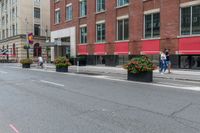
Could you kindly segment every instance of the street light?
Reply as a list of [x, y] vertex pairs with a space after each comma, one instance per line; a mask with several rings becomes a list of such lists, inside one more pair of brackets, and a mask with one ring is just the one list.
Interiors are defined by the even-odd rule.
[[29, 46], [28, 33], [27, 29], [28, 23], [27, 17], [25, 18], [26, 30], [26, 43], [27, 43], [24, 47], [27, 51], [27, 58], [29, 58], [29, 50], [30, 46]]

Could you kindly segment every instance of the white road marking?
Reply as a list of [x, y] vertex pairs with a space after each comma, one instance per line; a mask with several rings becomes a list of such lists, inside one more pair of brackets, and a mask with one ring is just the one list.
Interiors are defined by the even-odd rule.
[[4, 71], [0, 71], [1, 74], [7, 74], [9, 72]]
[[187, 90], [200, 91], [200, 87], [194, 86], [182, 86], [184, 85], [180, 86], [179, 84], [169, 84], [169, 85], [158, 83], [152, 83], [138, 82], [131, 81], [119, 79], [115, 79], [111, 77], [107, 76], [94, 76], [94, 78], [98, 78], [110, 80], [123, 82], [127, 82], [136, 84], [151, 85], [160, 87], [173, 88]]
[[15, 126], [11, 124], [9, 124], [9, 126], [15, 133], [19, 133], [19, 132]]
[[57, 83], [49, 81], [44, 80], [40, 80], [40, 82], [50, 84], [62, 87], [64, 87], [64, 85], [62, 84]]

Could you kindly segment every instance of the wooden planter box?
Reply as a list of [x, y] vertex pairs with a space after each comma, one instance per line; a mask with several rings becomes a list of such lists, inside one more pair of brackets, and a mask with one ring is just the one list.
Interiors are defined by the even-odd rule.
[[22, 64], [22, 68], [30, 68], [30, 64]]
[[56, 68], [56, 72], [68, 72], [68, 67], [66, 68]]
[[153, 80], [153, 72], [149, 72], [137, 73], [129, 73], [128, 71], [128, 78], [127, 76], [128, 80], [132, 81], [147, 82], [152, 82]]

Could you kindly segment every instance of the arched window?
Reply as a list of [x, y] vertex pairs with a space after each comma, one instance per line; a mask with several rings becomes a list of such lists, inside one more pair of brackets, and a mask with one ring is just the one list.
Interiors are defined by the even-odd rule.
[[34, 45], [34, 49], [33, 56], [36, 57], [43, 55], [42, 54], [42, 49], [39, 43], [37, 43]]

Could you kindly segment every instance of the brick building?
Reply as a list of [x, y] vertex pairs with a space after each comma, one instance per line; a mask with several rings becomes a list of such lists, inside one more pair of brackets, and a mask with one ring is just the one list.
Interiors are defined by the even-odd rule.
[[51, 48], [51, 53], [57, 55], [63, 55], [67, 54], [69, 47], [71, 56], [86, 56], [87, 64], [92, 65], [104, 64], [114, 66], [126, 63], [132, 56], [144, 54], [150, 56], [157, 64], [159, 60], [159, 52], [169, 48], [171, 57], [172, 64], [174, 68], [181, 68], [200, 69], [200, 0], [51, 0], [51, 42], [54, 42], [55, 46]]

